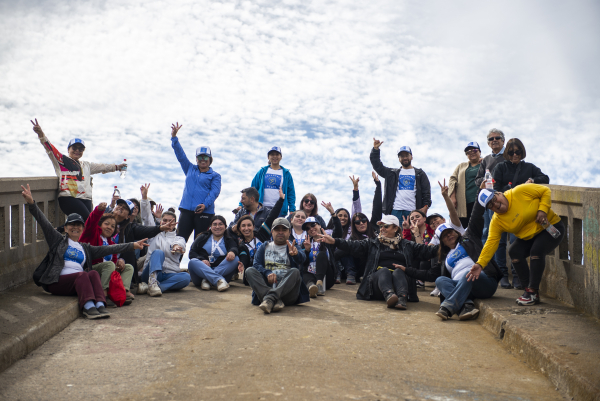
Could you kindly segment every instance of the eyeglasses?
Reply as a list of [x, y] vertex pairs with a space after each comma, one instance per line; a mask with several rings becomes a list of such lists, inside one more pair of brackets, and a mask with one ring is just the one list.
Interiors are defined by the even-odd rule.
[[200, 160], [205, 161], [210, 160], [210, 157], [205, 155], [200, 155], [202, 156], [197, 156], [197, 159]]
[[516, 154], [517, 155], [519, 156], [523, 154], [522, 150], [518, 149], [516, 150], [512, 150], [507, 152], [508, 156], [512, 157], [512, 156]]
[[493, 140], [498, 141], [499, 141], [503, 139], [501, 136], [498, 136], [494, 137], [490, 137], [488, 138], [488, 142], [495, 141]]
[[466, 151], [465, 150], [465, 154], [476, 153], [480, 151], [479, 149], [473, 148], [474, 149], [470, 149]]
[[303, 203], [314, 205], [316, 204], [313, 200], [309, 199], [305, 199], [304, 198]]
[[368, 223], [368, 219], [366, 218], [362, 218], [354, 220], [354, 222], [356, 225], [361, 224], [366, 224]]

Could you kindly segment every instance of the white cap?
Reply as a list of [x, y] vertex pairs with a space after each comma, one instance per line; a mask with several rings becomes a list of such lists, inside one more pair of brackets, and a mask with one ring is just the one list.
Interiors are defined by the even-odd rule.
[[281, 155], [282, 155], [281, 148], [276, 146], [273, 146], [275, 147], [271, 147], [268, 151], [268, 154], [273, 151], [275, 151], [279, 153]]
[[412, 156], [412, 151], [410, 147], [408, 146], [401, 146], [397, 152], [397, 156], [398, 155], [402, 152], [407, 152], [411, 154]]
[[202, 155], [206, 155], [210, 157], [212, 157], [212, 155], [210, 147], [206, 146], [201, 146], [196, 149], [196, 156]]
[[479, 144], [477, 142], [473, 141], [468, 143], [464, 150], [465, 152], [470, 148], [475, 148], [481, 150]]
[[82, 139], [76, 138], [74, 138], [70, 140], [68, 147], [69, 148], [73, 145], [77, 143], [78, 143], [84, 146], [85, 149], [85, 143]]
[[314, 223], [319, 224], [318, 221], [316, 221], [315, 217], [311, 216], [310, 215], [305, 221], [302, 226], [302, 230], [307, 231], [308, 227], [309, 224]]
[[486, 208], [488, 204], [492, 199], [496, 191], [493, 191], [488, 189], [484, 189], [482, 190], [481, 190], [478, 196], [478, 202], [485, 208]]
[[392, 224], [397, 226], [400, 227], [400, 225], [399, 221], [397, 217], [392, 215], [383, 215], [382, 219], [377, 224], [379, 225]]

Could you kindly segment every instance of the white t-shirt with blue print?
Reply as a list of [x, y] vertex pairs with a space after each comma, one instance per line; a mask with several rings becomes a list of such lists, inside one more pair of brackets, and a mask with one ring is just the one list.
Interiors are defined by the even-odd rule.
[[279, 198], [279, 189], [282, 185], [283, 177], [283, 169], [274, 170], [269, 167], [264, 177], [263, 197], [263, 201], [262, 203], [264, 207], [273, 207]]
[[[103, 241], [103, 246], [107, 246], [111, 244], [109, 244], [107, 238], [101, 235], [102, 243]], [[112, 255], [108, 255], [103, 258], [103, 260], [106, 262], [110, 262], [112, 259]]]
[[445, 261], [445, 265], [451, 275], [452, 279], [457, 281], [464, 277], [468, 273], [475, 262], [469, 257], [467, 253], [462, 244], [458, 243], [456, 247], [448, 253]]
[[393, 207], [394, 210], [400, 210], [411, 211], [416, 209], [416, 180], [414, 168], [406, 169], [402, 168], [399, 175], [399, 181], [396, 196]]
[[86, 260], [85, 253], [82, 246], [77, 242], [73, 241], [70, 239], [68, 240], [69, 244], [68, 248], [64, 254], [64, 261], [65, 265], [61, 271], [60, 275], [65, 275], [83, 272], [83, 266]]

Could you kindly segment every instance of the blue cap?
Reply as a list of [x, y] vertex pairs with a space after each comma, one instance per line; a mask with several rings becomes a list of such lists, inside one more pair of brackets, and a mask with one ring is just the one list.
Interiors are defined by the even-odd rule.
[[206, 146], [201, 146], [196, 149], [196, 156], [202, 155], [206, 155], [210, 157], [212, 157], [212, 155], [210, 147]]
[[85, 143], [82, 139], [76, 138], [74, 138], [70, 140], [68, 147], [69, 148], [73, 145], [77, 143], [78, 143], [84, 146], [85, 149]]
[[130, 215], [133, 211], [135, 207], [135, 205], [132, 201], [125, 199], [118, 199], [116, 202], [117, 205], [125, 203], [124, 204], [128, 207], [129, 211], [129, 213]]
[[488, 203], [492, 200], [494, 195], [497, 191], [494, 190], [484, 189], [482, 190], [481, 190], [478, 196], [478, 202], [485, 208], [487, 208]]
[[273, 151], [275, 151], [279, 153], [281, 156], [282, 154], [281, 149], [280, 147], [274, 146], [269, 149], [268, 154]]
[[407, 152], [411, 154], [412, 156], [412, 151], [410, 147], [406, 146], [401, 146], [397, 152], [397, 156], [398, 155], [402, 152]]
[[473, 141], [468, 143], [464, 150], [465, 152], [470, 148], [475, 148], [480, 150], [481, 151], [479, 144], [477, 142]]
[[307, 225], [312, 223], [316, 223], [319, 224], [315, 217], [311, 216], [305, 220], [305, 221], [302, 226], [302, 228], [305, 232], [308, 228]]

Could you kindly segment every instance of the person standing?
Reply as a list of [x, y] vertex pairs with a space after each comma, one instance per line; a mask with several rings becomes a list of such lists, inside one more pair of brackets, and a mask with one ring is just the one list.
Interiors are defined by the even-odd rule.
[[461, 163], [456, 167], [449, 180], [449, 186], [450, 198], [457, 211], [461, 223], [463, 227], [467, 227], [469, 222], [473, 206], [476, 200], [479, 188], [475, 182], [481, 163], [481, 150], [478, 142], [469, 142], [465, 148], [464, 151], [468, 161]]
[[33, 125], [33, 131], [38, 134], [39, 139], [51, 161], [54, 167], [59, 180], [59, 188], [58, 201], [60, 209], [67, 215], [74, 213], [79, 214], [85, 222], [92, 211], [92, 192], [91, 175], [101, 173], [103, 174], [118, 171], [127, 167], [124, 163], [119, 165], [111, 164], [94, 163], [80, 160], [85, 150], [85, 143], [82, 139], [76, 138], [71, 139], [68, 146], [68, 155], [64, 155], [53, 146], [45, 135], [36, 118], [35, 122], [30, 120]]
[[289, 170], [280, 165], [282, 157], [281, 148], [274, 146], [268, 152], [269, 165], [261, 168], [257, 173], [252, 181], [251, 186], [257, 189], [260, 195], [259, 203], [266, 207], [272, 208], [279, 198], [279, 188], [281, 187], [285, 195], [285, 199], [279, 216], [286, 216], [288, 212], [292, 212], [296, 210], [295, 206], [296, 194], [292, 176]]
[[419, 210], [426, 214], [428, 209], [431, 205], [431, 192], [429, 179], [423, 170], [412, 166], [412, 150], [407, 146], [402, 146], [397, 153], [401, 166], [399, 169], [386, 167], [382, 164], [380, 156], [380, 146], [384, 143], [374, 138], [374, 145], [370, 155], [371, 163], [374, 169], [380, 176], [386, 180], [385, 185], [383, 203], [383, 214], [396, 216], [399, 221], [403, 221], [403, 217], [409, 217], [413, 210]]
[[241, 217], [248, 215], [252, 217], [256, 228], [260, 228], [270, 213], [272, 207], [264, 207], [260, 204], [259, 199], [260, 197], [258, 191], [253, 187], [249, 187], [242, 190], [241, 200], [242, 208], [235, 214], [234, 219], [230, 224], [229, 228], [235, 227]]
[[177, 123], [172, 125], [172, 146], [183, 171], [186, 176], [184, 191], [179, 207], [180, 213], [178, 235], [184, 238], [186, 243], [193, 230], [195, 238], [199, 234], [208, 230], [211, 221], [215, 214], [214, 204], [221, 191], [221, 175], [210, 167], [213, 161], [211, 150], [209, 146], [201, 146], [196, 149], [196, 165], [189, 161], [176, 135], [182, 126]]

